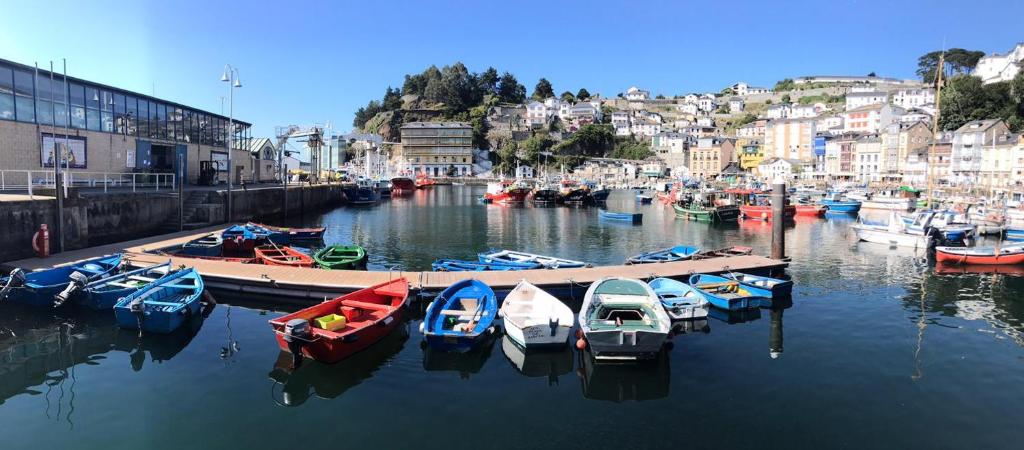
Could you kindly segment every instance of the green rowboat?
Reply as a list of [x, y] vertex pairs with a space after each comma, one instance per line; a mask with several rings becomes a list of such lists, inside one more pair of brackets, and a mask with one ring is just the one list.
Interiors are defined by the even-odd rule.
[[676, 203], [673, 203], [673, 208], [677, 217], [689, 218], [701, 221], [706, 221], [710, 222], [714, 219], [713, 215], [713, 211], [706, 209], [701, 206], [695, 206], [688, 208], [686, 208]]
[[366, 267], [367, 255], [364, 248], [357, 246], [333, 245], [325, 248], [321, 249], [314, 253], [313, 258], [319, 267], [330, 270], [361, 269]]

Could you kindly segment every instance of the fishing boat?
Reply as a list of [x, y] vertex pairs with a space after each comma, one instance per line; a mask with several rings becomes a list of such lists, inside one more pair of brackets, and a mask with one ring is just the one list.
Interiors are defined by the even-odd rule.
[[950, 264], [1008, 265], [1024, 264], [1024, 243], [1018, 243], [1004, 246], [962, 247], [950, 247], [940, 246], [935, 249], [936, 262]]
[[668, 339], [671, 326], [671, 321], [655, 292], [645, 283], [636, 279], [609, 277], [593, 283], [586, 292], [578, 318], [583, 342], [577, 342], [577, 348], [588, 344], [595, 359], [616, 360], [654, 359]]
[[417, 176], [415, 181], [415, 185], [417, 189], [425, 189], [432, 188], [437, 185], [436, 180], [426, 177], [423, 173]]
[[313, 259], [320, 268], [332, 270], [360, 269], [365, 268], [368, 258], [366, 251], [363, 247], [354, 245], [330, 245], [315, 252], [312, 256]]
[[561, 203], [574, 206], [580, 206], [594, 203], [596, 199], [591, 194], [589, 190], [585, 188], [575, 187], [570, 187], [565, 189], [561, 192], [560, 201]]
[[184, 244], [178, 253], [198, 256], [218, 256], [222, 254], [223, 248], [223, 238], [214, 234], [208, 234], [208, 235], [192, 240]]
[[181, 270], [161, 278], [137, 290], [118, 301], [114, 307], [115, 318], [120, 328], [135, 329], [150, 333], [167, 334], [179, 328], [187, 319], [200, 313], [201, 309], [201, 297], [204, 287], [202, 276], [193, 268]]
[[688, 284], [668, 278], [656, 278], [648, 283], [660, 300], [666, 312], [672, 320], [685, 320], [706, 318], [708, 314], [709, 304], [704, 295]]
[[436, 299], [428, 305], [420, 329], [428, 345], [437, 350], [469, 351], [485, 337], [496, 332], [493, 323], [497, 314], [498, 307], [494, 292], [490, 287], [481, 281], [469, 279], [460, 281], [450, 286], [440, 293]]
[[785, 280], [774, 278], [743, 273], [729, 272], [721, 275], [722, 277], [736, 281], [752, 293], [774, 299], [776, 297], [782, 298], [792, 294], [793, 281], [789, 280]]
[[573, 260], [510, 250], [493, 250], [489, 252], [478, 254], [478, 260], [482, 262], [497, 263], [536, 263], [545, 268], [569, 268], [590, 267], [589, 263]]
[[567, 343], [575, 318], [570, 308], [550, 294], [523, 279], [505, 298], [499, 311], [505, 327], [505, 334], [517, 344], [528, 349], [536, 347], [555, 346], [563, 346]]
[[348, 205], [355, 206], [372, 206], [378, 204], [381, 198], [379, 192], [371, 185], [366, 182], [359, 182], [356, 186], [345, 189], [343, 191]]
[[[773, 208], [770, 204], [762, 205], [753, 204], [751, 205], [743, 205], [739, 207], [742, 216], [746, 219], [767, 221], [771, 221], [773, 218]], [[796, 209], [794, 205], [785, 205], [783, 210], [784, 220], [792, 220], [796, 213]]]
[[409, 286], [405, 277], [390, 281], [353, 292], [269, 321], [280, 348], [295, 355], [301, 355], [322, 363], [336, 363], [375, 344], [394, 331], [400, 324], [409, 301]]
[[251, 254], [257, 245], [266, 239], [266, 235], [261, 236], [254, 232], [253, 228], [240, 225], [234, 225], [229, 227], [222, 232], [223, 248], [223, 253], [244, 254]]
[[256, 257], [261, 260], [263, 264], [268, 265], [280, 266], [309, 268], [313, 266], [314, 262], [313, 258], [309, 255], [298, 251], [288, 246], [266, 245], [256, 247], [254, 250]]
[[373, 184], [374, 189], [378, 192], [380, 198], [391, 198], [392, 194], [392, 186], [390, 180], [375, 180]]
[[629, 222], [635, 224], [640, 224], [642, 221], [643, 213], [629, 213], [613, 212], [603, 209], [599, 210], [599, 217], [602, 219]]
[[855, 213], [859, 211], [861, 207], [861, 202], [856, 200], [850, 200], [845, 198], [841, 193], [835, 192], [829, 192], [820, 202], [820, 204], [826, 207], [829, 212], [850, 213]]
[[600, 189], [593, 190], [589, 192], [591, 199], [595, 202], [605, 202], [609, 197], [611, 192], [609, 189], [599, 188]]
[[508, 185], [507, 183], [493, 182], [488, 184], [484, 198], [490, 200], [491, 203], [511, 204], [513, 203], [518, 204], [523, 203], [531, 192], [530, 188], [521, 184]]
[[795, 204], [794, 207], [796, 216], [802, 216], [819, 217], [823, 216], [828, 209], [826, 206], [813, 204]]
[[416, 183], [413, 179], [406, 176], [396, 176], [391, 179], [392, 191], [393, 195], [405, 195], [411, 193], [417, 189]]
[[548, 205], [557, 203], [560, 197], [558, 190], [548, 186], [542, 186], [534, 190], [527, 198], [534, 204], [541, 205]]
[[[119, 300], [171, 273], [170, 261], [125, 272], [96, 280], [87, 284], [72, 296], [76, 304], [95, 310], [111, 310]], [[59, 300], [62, 304], [67, 298]]]
[[281, 227], [249, 222], [248, 225], [253, 226], [260, 227], [274, 233], [280, 233], [289, 235], [292, 240], [313, 240], [322, 239], [326, 229], [325, 227], [313, 227], [301, 228]]
[[432, 263], [432, 270], [438, 272], [486, 271], [508, 271], [538, 269], [543, 267], [537, 263], [521, 262], [486, 262], [467, 260], [445, 259], [440, 259]]
[[693, 274], [689, 280], [689, 284], [702, 293], [707, 301], [717, 308], [728, 310], [736, 310], [770, 305], [770, 298], [753, 292], [748, 288], [737, 281], [720, 276], [705, 274]]
[[68, 298], [90, 282], [111, 276], [121, 269], [122, 257], [121, 253], [91, 259], [57, 267], [27, 273], [19, 269], [14, 269], [8, 277], [0, 278], [0, 300], [6, 299], [10, 301], [34, 306], [53, 307], [58, 295]]
[[648, 252], [633, 256], [627, 259], [627, 264], [637, 264], [658, 263], [680, 261], [692, 258], [695, 254], [699, 252], [699, 247], [681, 245], [654, 251]]

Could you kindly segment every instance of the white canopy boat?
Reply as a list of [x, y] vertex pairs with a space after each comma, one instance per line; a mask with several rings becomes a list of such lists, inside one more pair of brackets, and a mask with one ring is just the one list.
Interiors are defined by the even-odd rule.
[[596, 359], [613, 360], [625, 360], [648, 359], [656, 357], [668, 338], [671, 328], [671, 321], [664, 309], [658, 296], [646, 283], [635, 279], [615, 277], [608, 277], [593, 283], [586, 292], [578, 318], [585, 343], [589, 345], [592, 354]]

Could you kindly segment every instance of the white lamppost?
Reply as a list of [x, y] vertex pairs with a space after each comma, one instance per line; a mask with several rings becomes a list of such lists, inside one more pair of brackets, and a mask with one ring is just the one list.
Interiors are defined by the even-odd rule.
[[229, 83], [229, 124], [226, 139], [228, 174], [227, 207], [227, 222], [231, 223], [233, 214], [232, 205], [233, 176], [232, 155], [232, 139], [234, 135], [233, 116], [233, 89], [242, 87], [238, 75], [238, 70], [229, 64], [226, 64], [221, 80]]

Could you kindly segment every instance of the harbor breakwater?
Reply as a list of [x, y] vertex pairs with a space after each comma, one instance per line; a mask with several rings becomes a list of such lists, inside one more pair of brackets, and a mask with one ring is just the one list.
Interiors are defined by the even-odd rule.
[[[225, 222], [227, 190], [186, 190], [180, 200], [176, 192], [95, 193], [72, 188], [64, 200], [63, 217], [64, 250], [72, 250], [150, 236], [178, 230], [180, 205], [186, 226], [192, 228]], [[279, 217], [317, 212], [343, 203], [342, 189], [340, 185], [295, 186], [287, 188], [287, 211], [285, 211], [285, 190], [279, 187], [239, 188], [233, 191], [233, 221], [267, 220]], [[31, 239], [42, 223], [50, 228], [50, 253], [57, 251], [59, 238], [53, 225], [58, 221], [57, 203], [52, 190], [33, 200], [21, 199], [0, 201], [0, 258], [0, 262], [32, 257], [34, 253]]]

